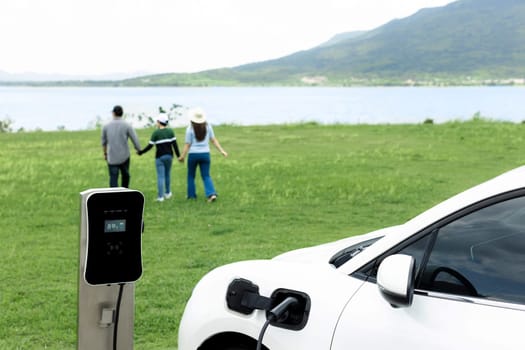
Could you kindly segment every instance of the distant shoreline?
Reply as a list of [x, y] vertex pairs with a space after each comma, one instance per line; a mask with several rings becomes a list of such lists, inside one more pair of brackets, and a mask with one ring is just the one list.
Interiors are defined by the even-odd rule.
[[281, 82], [269, 83], [252, 83], [248, 84], [233, 82], [197, 81], [194, 83], [172, 83], [168, 84], [148, 83], [144, 81], [140, 84], [141, 78], [136, 78], [131, 80], [115, 81], [99, 81], [91, 80], [81, 81], [77, 80], [57, 81], [0, 81], [0, 87], [109, 87], [113, 87], [117, 88], [122, 87], [176, 87], [187, 88], [194, 87], [203, 88], [208, 87], [212, 88], [219, 87], [271, 87], [334, 87], [338, 88], [351, 87], [470, 87], [511, 86], [521, 87], [525, 86], [525, 79], [520, 78], [498, 79], [466, 79], [448, 80], [444, 79], [426, 80], [421, 81], [408, 79], [403, 81], [395, 80], [378, 80], [346, 82], [328, 82], [318, 83], [313, 80], [307, 81], [311, 83], [285, 83]]
[[[226, 128], [224, 129], [238, 128], [248, 130], [252, 129], [255, 130], [267, 129], [269, 130], [278, 127], [282, 127], [309, 128], [313, 127], [324, 128], [329, 128], [337, 126], [348, 127], [390, 127], [394, 128], [399, 127], [412, 127], [425, 125], [432, 126], [432, 125], [441, 126], [451, 124], [471, 124], [506, 125], [512, 124], [517, 125], [525, 124], [525, 121], [519, 122], [495, 120], [489, 118], [473, 116], [470, 120], [455, 120], [443, 122], [436, 122], [432, 119], [428, 118], [419, 122], [393, 123], [361, 123], [357, 124], [353, 123], [322, 123], [311, 121], [288, 123], [283, 123], [252, 125], [228, 124], [220, 124], [214, 125], [214, 128]], [[64, 130], [49, 130], [37, 129], [1, 131], [0, 135], [10, 134], [29, 133], [83, 133], [96, 131], [100, 131], [101, 127], [73, 130], [62, 129]], [[135, 127], [136, 132], [141, 132], [147, 130], [152, 130], [152, 126]], [[187, 127], [184, 125], [175, 125], [171, 127], [175, 130], [183, 131]]]

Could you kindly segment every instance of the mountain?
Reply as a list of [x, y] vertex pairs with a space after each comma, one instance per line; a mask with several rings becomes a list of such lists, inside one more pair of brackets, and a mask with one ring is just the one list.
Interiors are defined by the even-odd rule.
[[413, 80], [421, 81], [428, 80], [474, 81], [514, 79], [521, 82], [525, 75], [525, 0], [460, 0], [441, 7], [424, 9], [407, 18], [392, 21], [371, 31], [343, 33], [312, 49], [295, 53], [288, 56], [273, 60], [191, 74], [166, 74], [122, 81], [128, 85], [140, 84], [151, 85], [275, 85], [332, 84], [341, 85], [352, 84], [397, 83]]
[[323, 43], [318, 46], [319, 48], [332, 46], [336, 44], [338, 44], [347, 40], [356, 38], [368, 32], [366, 31], [351, 31], [353, 32], [349, 32], [341, 33], [337, 34], [327, 41]]

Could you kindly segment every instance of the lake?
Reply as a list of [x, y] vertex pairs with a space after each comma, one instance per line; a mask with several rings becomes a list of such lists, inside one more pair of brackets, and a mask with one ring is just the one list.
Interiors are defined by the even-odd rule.
[[[525, 87], [355, 87], [344, 88], [298, 87], [233, 87], [181, 88], [177, 87], [139, 88], [106, 87], [102, 88], [84, 88], [0, 87], [0, 120], [13, 119], [13, 129], [76, 130], [92, 128], [97, 119], [105, 121], [111, 118], [111, 108], [117, 104], [122, 105], [126, 113], [156, 116], [159, 105], [166, 109], [175, 104], [190, 107], [200, 106], [207, 112], [208, 118], [212, 124], [258, 125], [305, 122], [359, 124], [398, 123], [421, 123], [429, 117], [438, 123], [454, 120], [467, 120], [478, 112], [483, 116], [491, 119], [518, 122], [525, 120]], [[183, 116], [172, 125], [177, 126], [186, 124], [187, 120]]]

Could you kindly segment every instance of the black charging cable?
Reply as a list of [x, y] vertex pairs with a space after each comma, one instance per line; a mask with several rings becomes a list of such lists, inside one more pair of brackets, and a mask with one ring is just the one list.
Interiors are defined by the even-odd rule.
[[270, 323], [274, 321], [279, 322], [283, 316], [286, 316], [286, 313], [290, 307], [298, 303], [297, 298], [290, 296], [281, 302], [276, 306], [270, 310], [267, 316], [267, 319], [262, 328], [259, 335], [256, 350], [261, 350], [263, 341], [264, 335]]
[[114, 324], [113, 341], [113, 350], [117, 350], [118, 329], [119, 317], [122, 298], [123, 290], [125, 284], [120, 282], [119, 286], [119, 290], [116, 307]]

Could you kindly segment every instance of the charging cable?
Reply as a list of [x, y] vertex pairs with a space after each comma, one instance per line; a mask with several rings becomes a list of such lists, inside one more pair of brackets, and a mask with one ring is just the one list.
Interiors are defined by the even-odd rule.
[[113, 341], [113, 350], [117, 350], [118, 329], [119, 317], [120, 310], [122, 298], [123, 290], [125, 283], [120, 283], [119, 286], [119, 290], [116, 307], [114, 324]]
[[269, 311], [267, 319], [262, 328], [259, 335], [257, 345], [257, 350], [261, 350], [263, 341], [264, 335], [270, 323], [274, 321], [279, 322], [283, 316], [286, 316], [286, 313], [290, 307], [298, 303], [297, 298], [289, 296]]

